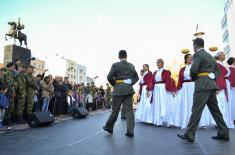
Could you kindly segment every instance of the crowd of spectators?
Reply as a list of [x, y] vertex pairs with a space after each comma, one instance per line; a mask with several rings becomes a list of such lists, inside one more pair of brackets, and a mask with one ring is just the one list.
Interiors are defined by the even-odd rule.
[[111, 108], [111, 87], [107, 82], [105, 90], [103, 86], [97, 87], [94, 82], [89, 83], [71, 84], [68, 77], [46, 75], [47, 69], [43, 74], [39, 74], [34, 77], [33, 75], [34, 71], [34, 67], [30, 65], [26, 66], [22, 65], [19, 63], [11, 63], [6, 64], [6, 67], [0, 69], [0, 128], [5, 126], [9, 127], [15, 123], [19, 124], [23, 124], [30, 120], [33, 112], [50, 111], [54, 116], [63, 115], [69, 115], [71, 110], [70, 107], [73, 105], [79, 106], [83, 106], [89, 111], [94, 111], [100, 109], [107, 109]]

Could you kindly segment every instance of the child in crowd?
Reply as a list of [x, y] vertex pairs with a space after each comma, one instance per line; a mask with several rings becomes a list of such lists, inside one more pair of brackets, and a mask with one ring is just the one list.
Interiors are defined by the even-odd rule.
[[2, 124], [5, 112], [6, 109], [8, 108], [9, 102], [6, 96], [5, 95], [6, 91], [7, 93], [7, 86], [3, 84], [1, 84], [0, 87], [0, 128], [4, 128], [3, 123]]
[[71, 113], [73, 108], [74, 108], [75, 105], [76, 107], [76, 102], [74, 96], [73, 95], [73, 91], [72, 90], [68, 90], [67, 97], [68, 108], [68, 112]]

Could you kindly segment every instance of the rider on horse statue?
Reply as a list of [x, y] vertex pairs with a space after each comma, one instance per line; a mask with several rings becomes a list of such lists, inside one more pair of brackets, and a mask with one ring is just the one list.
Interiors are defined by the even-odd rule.
[[23, 33], [20, 31], [25, 28], [24, 24], [22, 24], [20, 23], [20, 19], [19, 17], [17, 25], [16, 22], [12, 21], [14, 22], [9, 22], [7, 23], [11, 26], [7, 34], [5, 34], [5, 38], [7, 41], [7, 36], [9, 36], [11, 40], [12, 36], [14, 39], [14, 43], [16, 39], [18, 39], [20, 43], [20, 46], [22, 46], [22, 42], [24, 41], [24, 43], [26, 46], [27, 49], [27, 36]]

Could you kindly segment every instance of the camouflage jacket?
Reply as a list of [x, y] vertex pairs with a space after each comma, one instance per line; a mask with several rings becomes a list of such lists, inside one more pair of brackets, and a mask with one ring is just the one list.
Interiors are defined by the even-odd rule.
[[90, 94], [91, 92], [91, 86], [86, 86], [84, 89], [87, 94]]
[[93, 98], [96, 97], [97, 93], [98, 90], [97, 90], [96, 86], [91, 86], [91, 94]]
[[21, 95], [26, 95], [26, 80], [25, 75], [22, 71], [22, 73], [20, 73], [16, 76], [17, 90], [16, 88], [17, 95], [19, 93]]
[[34, 97], [35, 93], [36, 89], [37, 89], [36, 78], [32, 75], [28, 73], [25, 74], [26, 84], [26, 89], [27, 95], [33, 95]]
[[13, 73], [8, 70], [3, 74], [2, 80], [1, 78], [2, 83], [6, 84], [8, 88], [7, 94], [15, 94], [14, 83], [14, 78]]
[[106, 89], [106, 96], [110, 96], [111, 94], [111, 87], [109, 85]]

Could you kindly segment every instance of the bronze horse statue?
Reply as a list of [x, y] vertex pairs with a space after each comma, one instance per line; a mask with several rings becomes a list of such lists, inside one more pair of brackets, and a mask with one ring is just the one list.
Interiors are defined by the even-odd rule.
[[24, 29], [24, 25], [21, 25], [18, 21], [18, 24], [15, 23], [17, 22], [8, 22], [9, 26], [10, 24], [10, 28], [8, 32], [8, 33], [5, 34], [5, 39], [7, 42], [7, 36], [11, 37], [8, 39], [14, 38], [14, 42], [15, 44], [15, 40], [18, 39], [20, 43], [20, 46], [22, 46], [22, 42], [24, 41], [24, 43], [27, 49], [27, 37], [23, 32], [22, 34], [21, 30]]

